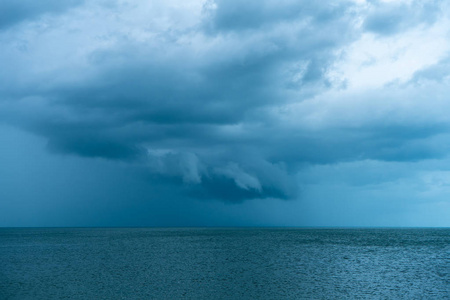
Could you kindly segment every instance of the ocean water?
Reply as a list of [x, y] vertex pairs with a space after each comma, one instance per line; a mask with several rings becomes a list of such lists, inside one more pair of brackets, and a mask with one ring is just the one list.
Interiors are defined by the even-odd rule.
[[107, 228], [11, 229], [2, 228], [0, 232], [0, 299], [281, 299], [450, 299], [450, 229], [241, 229], [181, 228], [161, 229], [153, 228], [117, 229]]

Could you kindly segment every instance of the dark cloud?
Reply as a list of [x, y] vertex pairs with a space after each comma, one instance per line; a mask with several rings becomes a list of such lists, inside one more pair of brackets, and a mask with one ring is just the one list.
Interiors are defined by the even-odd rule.
[[241, 202], [248, 199], [277, 198], [278, 199], [288, 199], [293, 195], [287, 195], [285, 191], [281, 190], [277, 187], [264, 187], [260, 190], [253, 188], [242, 188], [237, 185], [235, 180], [222, 176], [212, 178], [207, 177], [202, 181], [202, 185], [196, 185], [190, 186], [187, 190], [187, 194], [192, 197], [199, 199], [218, 199], [233, 202]]
[[56, 136], [49, 140], [48, 146], [50, 150], [61, 153], [75, 154], [86, 157], [98, 157], [110, 159], [123, 159], [121, 160], [131, 159], [144, 154], [144, 150], [140, 149], [134, 145], [127, 145], [122, 141], [116, 141], [103, 136], [96, 136], [89, 133], [80, 135], [77, 139], [77, 136], [73, 134], [69, 137], [62, 136], [60, 137]]
[[405, 84], [413, 84], [417, 86], [431, 82], [437, 82], [441, 83], [447, 79], [450, 74], [450, 57], [447, 57], [441, 60], [437, 63], [420, 70], [416, 72], [412, 78]]
[[413, 1], [408, 3], [402, 2], [398, 3], [394, 1], [388, 2], [373, 1], [372, 4], [371, 11], [363, 23], [366, 30], [382, 35], [391, 35], [423, 24], [430, 25], [436, 21], [440, 14], [441, 7], [439, 1]]
[[22, 0], [18, 1], [10, 0], [5, 0], [0, 2], [0, 30], [3, 30], [11, 26], [13, 26], [24, 21], [29, 21], [46, 14], [57, 14], [75, 6], [81, 5], [84, 1], [69, 0], [65, 1], [49, 0], [36, 1], [30, 0]]
[[[370, 124], [354, 128], [339, 124], [315, 130], [301, 125], [289, 124], [278, 111], [294, 103], [310, 100], [336, 86], [330, 75], [331, 68], [340, 57], [342, 48], [359, 38], [363, 32], [356, 24], [362, 13], [354, 2], [342, 1], [336, 4], [306, 1], [217, 1], [207, 3], [200, 18], [188, 26], [178, 25], [183, 21], [172, 17], [150, 25], [109, 17], [126, 13], [127, 7], [104, 7], [93, 13], [109, 21], [97, 32], [78, 20], [63, 27], [47, 29], [53, 34], [45, 41], [54, 41], [56, 36], [62, 39], [59, 44], [44, 47], [33, 57], [31, 41], [28, 51], [14, 52], [14, 58], [24, 58], [30, 65], [14, 72], [20, 80], [2, 88], [3, 114], [12, 123], [47, 138], [49, 150], [60, 153], [127, 163], [140, 170], [145, 169], [151, 184], [160, 180], [192, 197], [239, 202], [248, 199], [276, 198], [289, 199], [297, 196], [298, 188], [295, 175], [302, 166], [310, 164], [327, 164], [364, 159], [395, 161], [412, 161], [445, 155], [427, 141], [445, 131], [446, 127], [409, 127], [409, 123], [397, 125], [393, 121], [386, 125]], [[415, 12], [413, 23], [433, 23], [436, 13], [428, 19], [424, 17], [427, 12], [435, 12], [435, 5], [394, 6], [386, 4], [375, 4], [369, 15], [364, 21], [363, 29], [381, 34], [391, 34], [412, 26], [404, 15], [405, 11]], [[48, 1], [37, 9], [25, 8], [6, 24], [27, 20], [49, 11], [61, 12], [64, 6]], [[52, 65], [36, 67], [45, 52], [68, 54]], [[78, 35], [92, 37], [84, 44], [74, 48], [64, 48], [64, 39], [77, 41]], [[13, 62], [7, 64], [9, 71], [16, 68]], [[308, 114], [298, 114], [297, 119], [306, 119]]]
[[259, 1], [253, 0], [244, 2], [233, 0], [231, 1], [222, 0], [218, 1], [209, 1], [205, 7], [205, 11], [211, 17], [207, 19], [206, 23], [211, 29], [219, 31], [233, 31], [258, 30], [281, 23], [303, 22], [312, 26], [318, 24], [320, 27], [327, 23], [334, 23], [345, 15], [350, 13], [349, 7], [352, 5], [351, 1], [342, 1], [331, 4], [325, 4], [308, 1], [291, 1], [287, 0], [279, 1]]

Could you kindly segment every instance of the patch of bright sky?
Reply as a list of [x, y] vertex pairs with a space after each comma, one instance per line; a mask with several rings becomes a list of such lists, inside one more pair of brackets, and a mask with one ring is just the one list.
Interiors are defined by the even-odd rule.
[[357, 41], [344, 50], [344, 59], [338, 62], [330, 72], [330, 78], [344, 81], [348, 89], [358, 90], [370, 88], [378, 88], [392, 82], [404, 83], [412, 77], [414, 73], [424, 68], [437, 63], [447, 54], [450, 49], [450, 41], [448, 38], [449, 21], [446, 20], [431, 27], [418, 27], [400, 35], [394, 35], [386, 37], [375, 35], [371, 33], [366, 33]]

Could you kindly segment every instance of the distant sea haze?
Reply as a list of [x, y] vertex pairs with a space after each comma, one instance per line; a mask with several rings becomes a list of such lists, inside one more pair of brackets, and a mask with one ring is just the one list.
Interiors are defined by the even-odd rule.
[[225, 228], [71, 228], [13, 229], [3, 228], [0, 232], [0, 299], [281, 299], [450, 299], [450, 229], [285, 229]]

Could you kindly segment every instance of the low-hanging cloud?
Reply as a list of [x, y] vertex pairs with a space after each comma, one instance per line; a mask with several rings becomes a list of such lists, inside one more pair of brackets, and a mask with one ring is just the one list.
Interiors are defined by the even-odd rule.
[[[407, 97], [419, 98], [433, 90], [431, 84], [418, 88], [398, 85], [375, 96], [368, 91], [347, 92], [345, 80], [333, 76], [333, 67], [345, 54], [345, 49], [365, 34], [394, 35], [416, 25], [433, 26], [439, 18], [438, 12], [425, 19], [425, 12], [438, 11], [439, 4], [431, 1], [421, 7], [411, 25], [402, 17], [387, 25], [380, 21], [386, 15], [394, 17], [399, 10], [395, 4], [373, 2], [362, 4], [352, 1], [340, 1], [335, 3], [300, 1], [196, 1], [181, 3], [174, 1], [155, 1], [144, 3], [88, 1], [71, 10], [47, 0], [50, 13], [41, 18], [40, 10], [14, 10], [21, 14], [7, 24], [22, 24], [8, 27], [0, 34], [2, 45], [0, 56], [5, 66], [0, 73], [0, 80], [5, 83], [0, 89], [0, 115], [4, 121], [45, 137], [52, 152], [111, 160], [145, 168], [153, 176], [174, 185], [192, 197], [238, 202], [254, 198], [293, 199], [298, 193], [297, 171], [305, 165], [369, 159], [392, 161], [417, 160], [445, 156], [447, 152], [435, 146], [435, 140], [445, 138], [448, 122], [428, 120], [418, 123], [402, 113], [406, 109], [421, 109], [421, 104], [404, 105], [396, 99]], [[387, 100], [398, 105], [379, 106], [373, 103]], [[365, 100], [349, 102], [348, 97]], [[415, 12], [415, 2], [407, 7]], [[391, 111], [383, 111], [382, 107], [391, 107]]]

